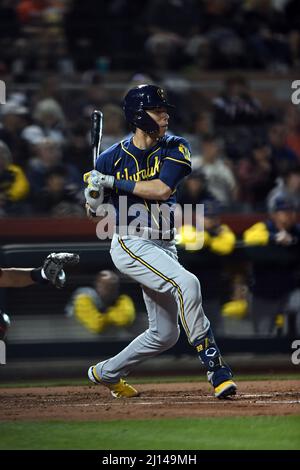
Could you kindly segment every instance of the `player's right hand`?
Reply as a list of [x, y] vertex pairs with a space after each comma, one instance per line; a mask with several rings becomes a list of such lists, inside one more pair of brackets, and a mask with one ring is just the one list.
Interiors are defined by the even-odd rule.
[[85, 183], [88, 183], [88, 187], [97, 188], [107, 188], [112, 189], [114, 186], [115, 177], [111, 175], [106, 175], [97, 171], [98, 170], [91, 170], [93, 171], [84, 174], [83, 178]]

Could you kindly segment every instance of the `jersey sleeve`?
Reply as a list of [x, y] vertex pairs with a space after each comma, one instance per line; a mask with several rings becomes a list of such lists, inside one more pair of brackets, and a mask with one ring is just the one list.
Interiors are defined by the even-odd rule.
[[159, 176], [159, 179], [162, 181], [173, 190], [177, 187], [181, 180], [191, 172], [191, 151], [189, 143], [184, 139], [176, 139], [168, 148], [167, 153], [163, 160]]

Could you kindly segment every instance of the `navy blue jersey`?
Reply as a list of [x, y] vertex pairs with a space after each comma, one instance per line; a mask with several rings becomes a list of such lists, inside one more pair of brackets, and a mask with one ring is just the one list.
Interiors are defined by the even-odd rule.
[[[129, 223], [138, 216], [142, 226], [154, 227], [162, 231], [163, 220], [166, 214], [163, 210], [159, 211], [161, 205], [167, 205], [170, 209], [170, 228], [174, 227], [174, 214], [172, 210], [176, 203], [176, 188], [180, 181], [191, 172], [191, 153], [189, 144], [185, 139], [175, 136], [164, 136], [151, 149], [141, 150], [134, 146], [131, 138], [122, 141], [110, 147], [97, 157], [96, 170], [104, 174], [112, 175], [117, 179], [121, 179], [132, 180], [136, 182], [155, 179], [159, 179], [165, 183], [173, 192], [167, 201], [145, 200], [135, 195], [122, 192], [117, 189], [112, 190], [110, 194], [110, 202], [114, 205], [117, 215], [116, 225], [119, 225], [119, 215], [120, 201], [119, 197], [126, 195], [128, 208], [132, 207], [133, 211], [128, 218]], [[154, 209], [156, 206], [158, 214]]]

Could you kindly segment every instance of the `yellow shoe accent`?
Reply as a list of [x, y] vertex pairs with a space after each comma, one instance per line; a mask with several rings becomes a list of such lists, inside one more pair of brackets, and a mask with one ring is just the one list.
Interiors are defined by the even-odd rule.
[[103, 385], [110, 389], [111, 393], [114, 398], [129, 398], [139, 396], [139, 392], [137, 390], [122, 379], [120, 379], [118, 383], [112, 384], [113, 383], [104, 382], [98, 374], [97, 374], [95, 366], [91, 366], [88, 372], [89, 379], [94, 383], [98, 384]]
[[122, 379], [120, 379], [120, 381], [116, 384], [109, 384], [105, 383], [104, 385], [106, 385], [110, 390], [113, 397], [118, 398], [124, 398], [122, 397], [128, 398], [135, 397], [139, 395], [139, 393], [137, 390]]
[[236, 393], [237, 387], [235, 383], [231, 380], [229, 380], [222, 383], [216, 387], [214, 388], [215, 392], [215, 397], [220, 398], [225, 398], [228, 396], [237, 394]]

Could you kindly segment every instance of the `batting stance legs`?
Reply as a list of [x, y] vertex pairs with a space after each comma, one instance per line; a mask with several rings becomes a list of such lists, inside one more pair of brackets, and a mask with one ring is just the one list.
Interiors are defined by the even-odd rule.
[[209, 379], [214, 387], [216, 396], [223, 397], [234, 393], [236, 386], [231, 380], [232, 375], [228, 366], [223, 363], [211, 331], [209, 321], [203, 312], [200, 283], [196, 277], [185, 269], [178, 261], [176, 250], [173, 242], [157, 240], [147, 240], [137, 237], [121, 237], [114, 235], [111, 250], [111, 255], [114, 263], [119, 270], [134, 279], [142, 285], [144, 299], [149, 317], [149, 328], [135, 339], [122, 351], [114, 357], [100, 363], [93, 367], [94, 378], [104, 382], [114, 384], [118, 383], [122, 377], [127, 376], [135, 366], [148, 358], [157, 355], [173, 346], [177, 341], [179, 336], [178, 315], [189, 341], [197, 350], [201, 361], [207, 369]]

